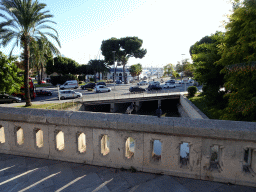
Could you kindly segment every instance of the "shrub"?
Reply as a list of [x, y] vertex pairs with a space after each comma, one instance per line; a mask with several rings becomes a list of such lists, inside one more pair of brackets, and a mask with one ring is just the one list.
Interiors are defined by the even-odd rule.
[[196, 86], [192, 86], [188, 87], [187, 91], [188, 89], [188, 94], [190, 97], [194, 97], [198, 90]]
[[79, 84], [82, 84], [83, 82], [84, 81], [79, 81]]
[[94, 82], [94, 78], [90, 78], [90, 81]]
[[89, 89], [91, 88], [87, 89], [89, 91], [93, 91], [93, 89]]
[[206, 92], [207, 88], [207, 86], [205, 85], [203, 85], [202, 90], [204, 93]]

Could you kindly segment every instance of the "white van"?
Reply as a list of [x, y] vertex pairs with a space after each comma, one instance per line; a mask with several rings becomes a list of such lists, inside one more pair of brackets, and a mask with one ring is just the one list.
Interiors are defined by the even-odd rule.
[[62, 86], [61, 84], [60, 89], [68, 89], [72, 88], [77, 89], [78, 88], [78, 84], [77, 80], [68, 80], [70, 81], [66, 81]]

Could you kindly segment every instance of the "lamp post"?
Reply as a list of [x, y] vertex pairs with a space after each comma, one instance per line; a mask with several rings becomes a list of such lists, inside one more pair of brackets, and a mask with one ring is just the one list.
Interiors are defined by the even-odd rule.
[[113, 56], [114, 60], [113, 59], [114, 65], [114, 73], [113, 77], [114, 75], [114, 80], [113, 78], [114, 82], [114, 89], [115, 91], [116, 78], [116, 74], [115, 61], [115, 52], [117, 51], [111, 51], [113, 52]]

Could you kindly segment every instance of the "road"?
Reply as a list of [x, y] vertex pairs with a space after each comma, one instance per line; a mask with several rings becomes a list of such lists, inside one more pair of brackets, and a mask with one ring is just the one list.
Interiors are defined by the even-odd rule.
[[[119, 84], [114, 87], [114, 84], [108, 84], [107, 86], [111, 88], [111, 92], [103, 93], [96, 93], [93, 91], [89, 91], [80, 89], [80, 88], [74, 90], [83, 94], [83, 101], [90, 100], [97, 100], [108, 99], [112, 99], [123, 98], [123, 97], [127, 98], [135, 96], [139, 94], [130, 94], [129, 89], [132, 86], [136, 86], [135, 82], [130, 84]], [[35, 89], [40, 90], [47, 90], [52, 92], [52, 96], [38, 96], [34, 99], [32, 101], [33, 104], [54, 103], [71, 101], [74, 99], [70, 99], [60, 100], [59, 102], [58, 95], [58, 91], [57, 87], [50, 86], [52, 87], [41, 87]], [[175, 84], [177, 88], [162, 89], [164, 90], [159, 91], [155, 91], [147, 92], [143, 93], [143, 95], [154, 94], [163, 93], [163, 92], [167, 93], [171, 93], [184, 94], [188, 92], [185, 92], [185, 86], [184, 84]], [[25, 100], [21, 100], [23, 101], [21, 103], [13, 104], [0, 104], [0, 106], [14, 106], [21, 105], [25, 104]], [[143, 85], [145, 86], [140, 86], [143, 88], [147, 88], [147, 85]], [[187, 84], [186, 89], [188, 86], [192, 86], [192, 84]], [[203, 88], [201, 86], [197, 88], [200, 90]]]

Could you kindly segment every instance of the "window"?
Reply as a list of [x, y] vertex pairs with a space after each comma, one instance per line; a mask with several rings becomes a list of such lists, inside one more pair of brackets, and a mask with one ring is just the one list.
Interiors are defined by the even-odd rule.
[[64, 133], [61, 131], [59, 131], [56, 136], [56, 146], [59, 151], [62, 151], [64, 148], [65, 147], [64, 142]]
[[17, 135], [17, 144], [20, 145], [24, 144], [24, 136], [23, 129], [19, 127], [18, 129], [17, 127], [16, 137]]
[[86, 135], [84, 133], [80, 133], [78, 136], [78, 150], [80, 153], [84, 153], [86, 150]]
[[3, 128], [0, 124], [0, 143], [5, 143], [5, 139], [4, 126]]
[[37, 129], [36, 132], [36, 146], [39, 148], [43, 147], [43, 131], [39, 129]]
[[133, 138], [129, 137], [128, 137], [125, 143], [125, 157], [129, 159], [132, 157], [133, 157], [134, 153], [134, 147], [135, 147], [134, 145], [135, 143]]
[[110, 151], [109, 146], [109, 137], [107, 135], [103, 135], [101, 139], [101, 154], [104, 156], [108, 154], [109, 154]]
[[161, 159], [162, 144], [160, 141], [161, 140], [154, 140], [153, 143], [152, 157], [153, 161], [160, 161]]

